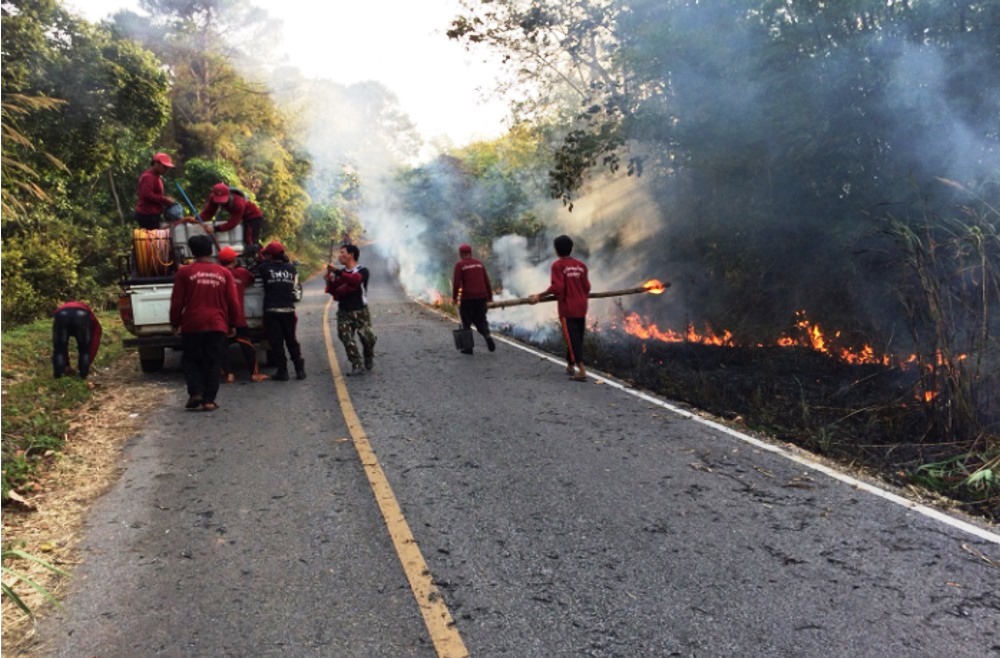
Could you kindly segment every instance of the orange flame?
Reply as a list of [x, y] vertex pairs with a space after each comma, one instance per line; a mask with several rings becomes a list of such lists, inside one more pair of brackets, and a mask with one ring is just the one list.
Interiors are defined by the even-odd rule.
[[660, 281], [656, 279], [651, 279], [643, 284], [642, 287], [648, 292], [652, 294], [662, 294], [666, 288], [664, 284]]
[[925, 391], [923, 394], [923, 398], [924, 402], [930, 403], [932, 401], [938, 396], [938, 391]]
[[[797, 337], [783, 336], [776, 340], [776, 344], [781, 347], [806, 347], [855, 365], [864, 364], [877, 364], [888, 366], [892, 363], [888, 355], [877, 355], [873, 347], [867, 344], [859, 348], [832, 348], [830, 339], [818, 324], [810, 322], [805, 311], [798, 311], [795, 326], [801, 334]], [[681, 333], [670, 329], [661, 329], [655, 324], [645, 322], [637, 313], [629, 313], [624, 320], [623, 330], [628, 334], [644, 340], [656, 340], [664, 342], [688, 342], [701, 344], [733, 347], [737, 346], [730, 331], [724, 331], [720, 334], [708, 327], [702, 333], [689, 324], [685, 332]], [[835, 332], [831, 339], [840, 338], [840, 332]], [[659, 282], [650, 281], [644, 287]], [[915, 357], [911, 357], [911, 361], [915, 361]]]
[[442, 297], [441, 293], [437, 290], [432, 288], [428, 288], [424, 291], [430, 303], [435, 306], [438, 306], [442, 304]]
[[734, 346], [731, 332], [726, 331], [721, 335], [716, 334], [710, 327], [706, 327], [705, 332], [700, 334], [690, 323], [684, 334], [668, 329], [662, 330], [655, 324], [645, 322], [637, 313], [631, 312], [624, 319], [624, 331], [628, 334], [645, 340], [652, 339], [664, 342], [691, 342], [711, 345]]

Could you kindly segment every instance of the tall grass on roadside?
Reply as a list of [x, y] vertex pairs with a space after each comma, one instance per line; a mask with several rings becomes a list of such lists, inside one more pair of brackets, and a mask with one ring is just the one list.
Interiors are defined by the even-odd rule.
[[987, 495], [1000, 489], [1000, 338], [1000, 216], [996, 206], [955, 182], [941, 179], [943, 183], [967, 193], [973, 202], [959, 207], [955, 217], [938, 217], [925, 210], [919, 220], [909, 222], [888, 215], [884, 231], [898, 247], [901, 277], [898, 292], [908, 320], [920, 374], [919, 386], [927, 421], [927, 435], [937, 441], [950, 441], [962, 447], [963, 458], [945, 463], [923, 465], [918, 471], [924, 479], [938, 472], [941, 484], [948, 481], [942, 473], [962, 475], [959, 486], [974, 488]]
[[58, 575], [67, 576], [68, 574], [50, 563], [22, 550], [4, 548], [0, 554], [0, 568], [5, 579], [2, 585], [2, 594], [14, 603], [14, 605], [29, 617], [34, 617], [32, 610], [24, 600], [15, 590], [13, 585], [18, 582], [24, 583], [57, 606], [59, 605], [58, 601], [47, 589], [23, 572], [10, 568], [7, 563], [15, 559], [21, 559], [33, 562]]

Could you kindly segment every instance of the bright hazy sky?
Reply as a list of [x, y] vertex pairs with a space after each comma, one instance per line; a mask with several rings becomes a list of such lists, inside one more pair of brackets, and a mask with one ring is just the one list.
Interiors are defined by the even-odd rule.
[[[396, 94], [402, 107], [428, 141], [447, 135], [455, 144], [463, 144], [478, 138], [490, 139], [503, 134], [504, 103], [498, 101], [482, 102], [483, 92], [492, 89], [497, 65], [481, 64], [482, 54], [471, 55], [444, 35], [451, 19], [460, 12], [457, 0], [342, 0], [338, 3], [318, 0], [249, 0], [283, 22], [284, 48], [290, 63], [309, 77], [323, 77], [345, 85], [369, 79], [380, 81]], [[65, 6], [91, 21], [99, 21], [124, 8], [138, 10], [138, 0], [63, 0]]]

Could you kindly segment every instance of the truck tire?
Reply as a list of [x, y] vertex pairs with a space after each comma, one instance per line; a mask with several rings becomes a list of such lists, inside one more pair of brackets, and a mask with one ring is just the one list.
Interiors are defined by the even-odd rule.
[[153, 373], [161, 371], [163, 369], [165, 358], [163, 347], [139, 347], [139, 352], [140, 368], [143, 373]]

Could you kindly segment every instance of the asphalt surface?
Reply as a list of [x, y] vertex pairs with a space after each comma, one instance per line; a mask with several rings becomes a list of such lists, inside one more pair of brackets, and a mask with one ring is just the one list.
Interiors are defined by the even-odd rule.
[[[409, 301], [376, 267], [370, 298], [378, 339], [374, 371], [346, 381], [351, 401], [469, 655], [478, 657], [635, 656], [1000, 656], [1000, 545], [900, 506], [606, 385], [570, 382], [561, 366], [503, 341], [489, 354], [479, 337], [474, 357], [454, 350], [448, 322]], [[177, 386], [124, 453], [122, 478], [90, 514], [83, 558], [63, 610], [41, 622], [41, 656], [310, 656], [382, 657], [439, 655], [393, 545], [338, 401], [322, 332], [327, 295], [314, 279], [298, 311], [309, 379], [224, 386], [216, 413], [188, 413], [176, 354], [160, 378]], [[342, 370], [347, 363], [339, 343], [334, 347]]]

